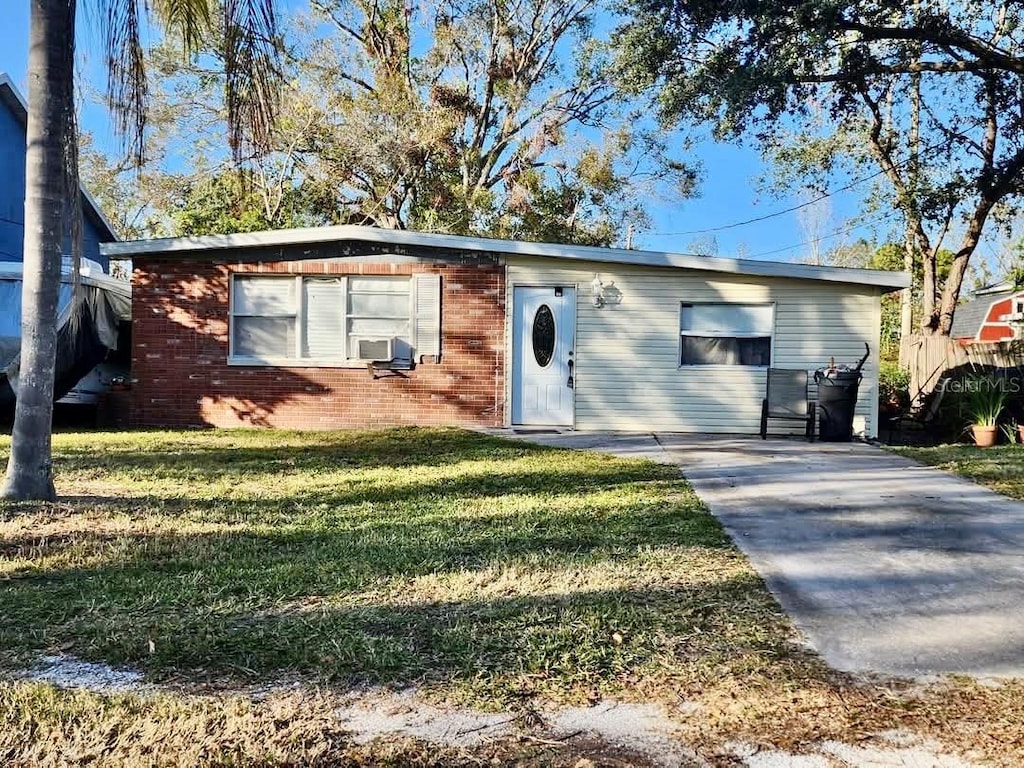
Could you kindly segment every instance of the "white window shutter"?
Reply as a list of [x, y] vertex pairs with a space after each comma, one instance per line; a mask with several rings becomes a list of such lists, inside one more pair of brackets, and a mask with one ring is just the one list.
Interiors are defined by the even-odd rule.
[[417, 357], [432, 356], [439, 357], [441, 353], [441, 276], [434, 274], [418, 275], [413, 278], [413, 305], [414, 309], [412, 321], [413, 337], [413, 346]]
[[326, 359], [342, 359], [346, 358], [345, 341], [345, 312], [344, 279], [307, 278], [304, 282], [305, 294], [305, 338], [303, 357]]

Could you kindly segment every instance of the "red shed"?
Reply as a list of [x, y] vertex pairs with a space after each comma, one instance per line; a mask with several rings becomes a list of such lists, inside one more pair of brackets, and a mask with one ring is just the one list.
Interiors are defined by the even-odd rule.
[[952, 337], [966, 343], [973, 342], [991, 342], [1008, 341], [1021, 338], [1024, 327], [1024, 290], [1014, 289], [1008, 282], [978, 291], [975, 299], [957, 309], [951, 334]]

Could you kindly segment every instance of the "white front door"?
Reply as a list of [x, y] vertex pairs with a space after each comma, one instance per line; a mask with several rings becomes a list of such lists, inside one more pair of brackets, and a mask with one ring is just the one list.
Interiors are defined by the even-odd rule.
[[573, 418], [575, 289], [571, 287], [515, 287], [513, 293], [513, 319], [512, 424], [572, 426]]

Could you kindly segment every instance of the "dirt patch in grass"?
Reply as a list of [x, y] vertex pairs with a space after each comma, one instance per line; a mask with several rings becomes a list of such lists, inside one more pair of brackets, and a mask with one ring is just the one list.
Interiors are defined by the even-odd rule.
[[[150, 691], [144, 694], [101, 696], [85, 690], [62, 690], [51, 686], [24, 682], [0, 684], [0, 763], [5, 765], [130, 764], [175, 765], [216, 764], [305, 765], [465, 765], [494, 764], [592, 766], [746, 766], [750, 768], [831, 768], [837, 764], [884, 768], [920, 765], [932, 768], [969, 768], [976, 765], [1019, 765], [1019, 733], [1007, 733], [994, 754], [975, 748], [941, 743], [909, 728], [866, 733], [847, 732], [845, 739], [820, 738], [793, 744], [783, 738], [768, 742], [717, 735], [720, 740], [691, 740], [698, 733], [686, 725], [715, 714], [693, 706], [671, 718], [660, 706], [604, 701], [581, 707], [527, 707], [503, 713], [439, 706], [412, 690], [392, 691], [381, 689], [344, 693], [300, 687], [263, 693], [256, 697], [238, 694], [206, 696]], [[931, 717], [949, 715], [925, 706], [919, 713]]]

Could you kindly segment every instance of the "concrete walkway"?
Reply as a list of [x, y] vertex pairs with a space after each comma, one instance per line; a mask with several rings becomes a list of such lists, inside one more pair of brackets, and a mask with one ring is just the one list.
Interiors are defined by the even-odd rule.
[[963, 673], [983, 677], [1024, 677], [1024, 502], [1012, 501], [979, 486], [869, 446], [669, 434], [625, 435], [567, 433], [508, 435], [535, 442], [674, 462], [748, 557], [811, 644], [836, 669], [916, 677], [945, 673]]
[[681, 466], [686, 477], [751, 560], [776, 597], [828, 663], [838, 669], [915, 676], [954, 672], [986, 677], [1024, 676], [1024, 502], [1013, 501], [974, 484], [864, 444], [831, 444], [794, 441], [659, 435], [660, 444]]

